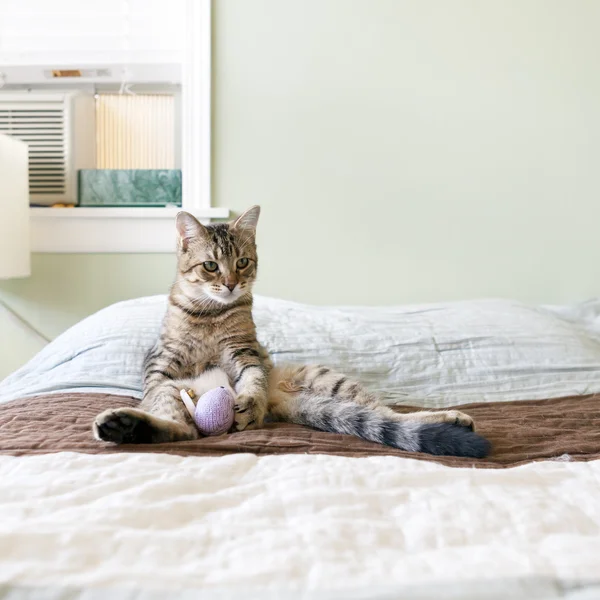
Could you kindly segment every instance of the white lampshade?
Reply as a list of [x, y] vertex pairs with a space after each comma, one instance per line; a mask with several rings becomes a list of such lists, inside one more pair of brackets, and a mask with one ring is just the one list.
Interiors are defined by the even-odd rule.
[[0, 279], [26, 277], [30, 275], [30, 240], [29, 207], [28, 159], [28, 149], [25, 143], [15, 138], [0, 134]]

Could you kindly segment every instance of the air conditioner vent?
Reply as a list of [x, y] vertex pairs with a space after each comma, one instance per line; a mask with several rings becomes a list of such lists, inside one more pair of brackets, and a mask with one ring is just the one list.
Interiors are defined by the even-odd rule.
[[30, 101], [18, 103], [0, 101], [0, 132], [17, 138], [27, 143], [29, 147], [29, 183], [32, 200], [38, 195], [56, 195], [64, 198], [67, 192], [67, 154], [65, 128], [65, 105], [62, 99], [55, 102], [42, 102]]

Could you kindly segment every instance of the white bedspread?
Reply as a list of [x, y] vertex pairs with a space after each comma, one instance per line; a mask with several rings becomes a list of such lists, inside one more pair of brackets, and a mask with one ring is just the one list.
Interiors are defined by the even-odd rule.
[[[366, 308], [316, 307], [260, 297], [256, 299], [254, 313], [259, 336], [277, 362], [324, 363], [360, 380], [391, 402], [436, 407], [479, 401], [534, 399], [600, 392], [600, 300], [564, 308], [531, 307], [512, 301], [490, 300], [419, 306]], [[100, 391], [140, 397], [142, 362], [145, 353], [155, 341], [166, 305], [164, 295], [118, 303], [91, 316], [64, 333], [21, 369], [0, 384], [0, 402], [33, 394], [67, 390]]]
[[[510, 598], [599, 597], [600, 588], [575, 589], [600, 578], [600, 463], [545, 462], [504, 470], [453, 469], [426, 462], [388, 457], [354, 459], [329, 456], [230, 456], [223, 458], [185, 458], [163, 455], [106, 455], [58, 454], [17, 458], [0, 456], [0, 582], [10, 586], [11, 598], [43, 597], [32, 593], [44, 588], [44, 598], [72, 598], [85, 588], [85, 598], [144, 598], [153, 591], [157, 598], [173, 597], [174, 590], [188, 590], [190, 598], [452, 598]], [[135, 586], [138, 591], [130, 596], [125, 591]]]

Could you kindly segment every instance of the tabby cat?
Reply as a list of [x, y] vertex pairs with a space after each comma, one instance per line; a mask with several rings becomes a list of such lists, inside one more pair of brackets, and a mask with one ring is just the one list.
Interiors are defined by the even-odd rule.
[[261, 427], [266, 416], [273, 420], [300, 424], [324, 431], [349, 434], [404, 450], [482, 458], [489, 450], [488, 442], [473, 431], [473, 419], [459, 411], [419, 412], [401, 415], [385, 406], [359, 383], [324, 366], [273, 366], [265, 349], [258, 343], [252, 315], [252, 287], [256, 277], [258, 262], [255, 237], [260, 208], [255, 205], [231, 223], [203, 226], [190, 214], [182, 212], [177, 215], [178, 251], [177, 278], [172, 287], [159, 339], [146, 356], [144, 367], [144, 396], [139, 408], [110, 409], [97, 416], [92, 427], [97, 439], [118, 443], [151, 443], [196, 439], [199, 434], [180, 398], [180, 389], [193, 389], [197, 396], [218, 385], [230, 386], [236, 395], [234, 432]]

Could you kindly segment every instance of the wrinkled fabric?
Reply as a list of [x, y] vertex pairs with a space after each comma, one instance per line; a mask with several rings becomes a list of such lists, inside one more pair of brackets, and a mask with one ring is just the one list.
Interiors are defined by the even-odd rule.
[[[270, 351], [275, 362], [322, 363], [359, 379], [389, 402], [435, 408], [472, 402], [547, 398], [600, 392], [600, 300], [569, 307], [530, 307], [513, 301], [491, 300], [417, 306], [360, 308], [356, 307], [317, 307], [259, 297], [255, 301], [254, 314], [260, 340]], [[64, 391], [89, 391], [142, 397], [142, 358], [155, 341], [166, 306], [166, 296], [156, 296], [117, 303], [83, 320], [53, 341], [28, 363], [0, 384], [0, 403], [28, 395]]]
[[[377, 455], [387, 455], [433, 461], [452, 467], [505, 468], [540, 460], [586, 461], [600, 459], [600, 395], [570, 397], [559, 399], [469, 404], [462, 408], [475, 419], [476, 430], [492, 443], [491, 454], [484, 459], [478, 459], [407, 452], [351, 436], [321, 432], [303, 426], [284, 423], [271, 423], [259, 429], [183, 442], [117, 445], [96, 441], [91, 434], [91, 424], [99, 412], [124, 406], [136, 407], [140, 401], [130, 397], [75, 392], [33, 396], [0, 405], [0, 454], [27, 455], [70, 451], [97, 454], [120, 452], [165, 453], [187, 456], [222, 456], [235, 453], [272, 454], [329, 454], [360, 458]], [[410, 412], [409, 407], [395, 407], [396, 412]]]

